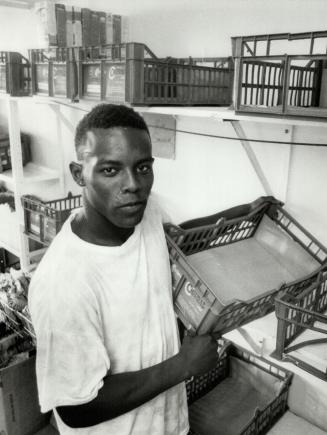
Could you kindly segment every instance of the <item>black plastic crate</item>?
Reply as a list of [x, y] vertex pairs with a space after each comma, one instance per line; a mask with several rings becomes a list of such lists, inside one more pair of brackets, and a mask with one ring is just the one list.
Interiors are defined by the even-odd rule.
[[139, 43], [128, 43], [124, 44], [115, 44], [99, 47], [81, 47], [77, 56], [78, 62], [79, 98], [98, 100], [105, 100], [112, 103], [128, 103], [136, 105], [230, 105], [232, 100], [233, 67], [232, 58], [184, 59], [175, 59], [171, 58], [159, 59], [146, 45]]
[[7, 51], [0, 51], [0, 92], [9, 94], [12, 96], [26, 96], [31, 94], [31, 69], [29, 61], [23, 56], [20, 53]]
[[31, 61], [32, 71], [32, 90], [34, 95], [47, 96], [61, 98], [68, 98], [74, 101], [77, 96], [77, 65], [75, 59], [75, 54], [78, 49], [76, 48], [72, 48], [56, 47], [58, 48], [40, 49], [33, 49], [29, 51], [29, 56]]
[[[304, 290], [298, 295], [287, 294], [282, 297], [275, 300], [276, 310], [276, 314], [278, 321], [276, 344], [276, 349], [272, 356], [280, 360], [290, 362], [316, 376], [323, 380], [327, 381], [327, 365], [323, 371], [304, 359], [302, 359], [300, 355], [296, 356], [291, 353], [307, 346], [319, 345], [322, 344], [327, 345], [327, 265], [321, 271], [316, 280], [310, 287]], [[313, 331], [320, 333], [318, 338], [307, 338], [302, 335], [305, 331]], [[320, 334], [324, 334], [323, 338]]]
[[233, 55], [235, 62], [235, 99], [234, 103], [236, 112], [252, 112], [265, 114], [296, 115], [322, 117], [327, 117], [327, 66], [326, 43], [327, 31], [310, 32], [241, 36], [232, 38]]
[[[186, 383], [189, 408], [189, 416], [192, 435], [224, 435], [228, 434], [237, 435], [257, 435], [266, 433], [281, 416], [286, 412], [288, 393], [292, 378], [292, 373], [272, 363], [225, 340], [219, 340], [219, 345], [222, 353], [216, 368], [201, 376], [196, 376]], [[251, 402], [247, 396], [244, 405], [247, 409], [246, 413], [250, 415], [237, 422], [238, 428], [234, 427], [234, 431], [230, 428], [222, 427], [227, 421], [227, 426], [234, 424], [236, 414], [240, 415], [242, 411], [239, 407], [226, 406], [229, 400], [241, 400], [232, 388], [226, 386], [226, 382], [234, 382], [241, 395], [241, 384], [254, 382], [254, 388], [258, 393], [258, 397]], [[261, 395], [260, 391], [269, 389], [269, 396], [265, 397], [265, 403], [258, 400]], [[219, 421], [215, 423], [215, 414]], [[211, 394], [216, 394], [216, 401]], [[202, 403], [198, 402], [202, 399]]]
[[[166, 235], [172, 269], [174, 306], [176, 313], [187, 329], [198, 334], [210, 332], [220, 335], [265, 315], [274, 310], [276, 296], [286, 294], [296, 295], [315, 281], [327, 257], [327, 249], [306, 230], [280, 206], [267, 201], [245, 216], [231, 220], [220, 219], [217, 224], [211, 224], [184, 230], [172, 225], [166, 225]], [[256, 237], [263, 223], [268, 222], [271, 228], [275, 230], [303, 256], [301, 265], [297, 266], [299, 276], [272, 288], [261, 287], [261, 282], [256, 285], [257, 275], [251, 275], [248, 279], [251, 285], [259, 287], [258, 293], [247, 298], [243, 296], [244, 282], [240, 282], [237, 289], [238, 296], [234, 295], [235, 288], [229, 288], [224, 282], [224, 291], [228, 293], [227, 299], [216, 295], [212, 288], [212, 284], [223, 287], [217, 278], [209, 284], [207, 278], [190, 262], [189, 255], [217, 248], [226, 250], [227, 246], [238, 249], [249, 239]], [[253, 263], [256, 272], [268, 277], [272, 270], [267, 271], [259, 269], [260, 258], [256, 258], [251, 251], [242, 251]], [[234, 274], [244, 274], [242, 267], [238, 262], [234, 268]], [[307, 273], [303, 272], [304, 268], [306, 260], [310, 266]], [[283, 262], [283, 255], [278, 260], [278, 264]]]
[[[4, 171], [12, 168], [11, 162], [10, 147], [10, 143], [8, 135], [4, 135], [0, 137], [0, 173]], [[21, 139], [22, 159], [23, 165], [30, 161], [31, 157], [30, 146], [30, 137], [25, 134], [21, 134]]]
[[73, 209], [78, 208], [82, 206], [82, 196], [78, 195], [74, 196], [70, 194], [65, 198], [44, 202], [34, 197], [24, 196], [21, 198], [24, 211], [25, 233], [31, 238], [43, 244], [48, 245], [60, 230], [63, 224], [70, 214]]

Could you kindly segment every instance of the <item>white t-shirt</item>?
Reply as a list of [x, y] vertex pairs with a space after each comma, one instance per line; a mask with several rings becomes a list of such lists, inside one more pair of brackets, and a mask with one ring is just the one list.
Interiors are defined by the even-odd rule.
[[[39, 396], [41, 410], [45, 412], [59, 406], [84, 404], [95, 398], [109, 369], [113, 374], [143, 369], [161, 362], [178, 353], [179, 341], [172, 301], [170, 266], [162, 223], [162, 214], [150, 197], [141, 223], [137, 225], [133, 233], [123, 245], [116, 247], [99, 246], [85, 242], [71, 231], [72, 214], [55, 238], [33, 276], [29, 293], [29, 306], [37, 338], [37, 360], [36, 365]], [[88, 428], [74, 429], [67, 427], [55, 412], [60, 433], [66, 435], [78, 434], [83, 435], [185, 435], [188, 431], [188, 420], [185, 387], [183, 383], [168, 390], [141, 406], [116, 418]]]

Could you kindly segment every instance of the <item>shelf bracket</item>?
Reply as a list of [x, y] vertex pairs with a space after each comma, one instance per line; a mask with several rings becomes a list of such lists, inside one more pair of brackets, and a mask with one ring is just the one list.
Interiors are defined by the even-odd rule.
[[245, 133], [239, 121], [231, 121], [232, 126], [234, 129], [238, 138], [241, 139], [240, 141], [258, 177], [260, 182], [262, 185], [264, 190], [267, 195], [272, 195], [273, 197], [273, 192], [271, 187], [268, 181], [254, 152], [248, 140], [245, 139], [246, 137]]
[[72, 122], [70, 122], [66, 116], [64, 116], [61, 110], [61, 107], [59, 103], [58, 103], [54, 105], [50, 105], [51, 109], [55, 112], [56, 116], [60, 116], [60, 119], [62, 122], [74, 136], [75, 132], [75, 127]]

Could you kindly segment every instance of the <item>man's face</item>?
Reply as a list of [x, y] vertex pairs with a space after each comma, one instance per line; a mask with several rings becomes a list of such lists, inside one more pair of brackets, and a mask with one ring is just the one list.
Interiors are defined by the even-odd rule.
[[116, 127], [108, 129], [97, 129], [87, 133], [86, 144], [83, 161], [82, 175], [84, 180], [86, 200], [93, 208], [115, 226], [122, 228], [132, 228], [141, 221], [153, 183], [153, 173], [152, 166], [153, 162], [150, 137], [146, 131], [140, 129]]

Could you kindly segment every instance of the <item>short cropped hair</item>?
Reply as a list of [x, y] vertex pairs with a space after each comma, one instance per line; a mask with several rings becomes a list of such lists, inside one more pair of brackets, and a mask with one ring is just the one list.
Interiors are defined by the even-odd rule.
[[79, 151], [84, 142], [87, 132], [96, 129], [107, 129], [115, 127], [129, 127], [144, 130], [149, 134], [148, 128], [144, 120], [141, 115], [131, 108], [123, 105], [107, 104], [100, 104], [95, 107], [83, 117], [77, 126], [75, 134], [75, 148], [78, 157], [79, 155]]

